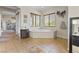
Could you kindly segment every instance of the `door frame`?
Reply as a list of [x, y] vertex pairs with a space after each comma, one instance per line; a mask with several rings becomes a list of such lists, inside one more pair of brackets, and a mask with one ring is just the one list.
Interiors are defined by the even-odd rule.
[[70, 29], [69, 36], [69, 53], [72, 53], [72, 21], [75, 20], [79, 19], [79, 17], [71, 17], [70, 20], [70, 24], [69, 25], [70, 27], [69, 31]]

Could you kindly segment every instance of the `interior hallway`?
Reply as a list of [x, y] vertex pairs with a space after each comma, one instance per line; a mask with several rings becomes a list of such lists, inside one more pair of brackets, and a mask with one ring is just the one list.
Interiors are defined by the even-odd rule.
[[[50, 53], [51, 52], [51, 53], [53, 52], [56, 53], [57, 52], [58, 53], [59, 52], [59, 53], [64, 53], [69, 51], [67, 51], [67, 41], [65, 39], [60, 39], [58, 38], [58, 39], [32, 39], [33, 38], [21, 39], [17, 37], [14, 32], [7, 33], [0, 38], [0, 40], [2, 39], [5, 39], [3, 41], [0, 41], [0, 52], [9, 52], [10, 53], [10, 52], [13, 53], [16, 52], [16, 53], [21, 52], [22, 54], [23, 52], [27, 52], [27, 53], [40, 53], [41, 52], [41, 53], [44, 52], [44, 53], [48, 53], [49, 52]], [[4, 41], [5, 40], [5, 41]]]

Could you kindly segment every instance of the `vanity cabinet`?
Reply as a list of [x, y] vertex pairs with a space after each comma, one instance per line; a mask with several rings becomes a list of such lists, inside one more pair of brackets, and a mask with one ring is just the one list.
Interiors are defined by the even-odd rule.
[[72, 44], [76, 46], [79, 46], [79, 20], [77, 19], [75, 20], [73, 20], [72, 23]]
[[73, 35], [72, 38], [72, 44], [79, 47], [79, 36], [77, 36]]
[[22, 29], [20, 30], [21, 36], [21, 38], [28, 38], [29, 36], [29, 29]]

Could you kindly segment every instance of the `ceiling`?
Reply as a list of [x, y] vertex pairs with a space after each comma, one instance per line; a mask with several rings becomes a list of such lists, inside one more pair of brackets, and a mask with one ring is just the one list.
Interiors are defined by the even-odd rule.
[[30, 6], [31, 8], [42, 11], [48, 9], [52, 7], [48, 6]]
[[[42, 13], [48, 11], [49, 9], [56, 9], [57, 6], [21, 6], [21, 7], [24, 7], [25, 9], [29, 9], [29, 10], [31, 9], [32, 10], [32, 9], [41, 12]], [[5, 12], [3, 12], [4, 15], [6, 13], [6, 14], [12, 14], [9, 11], [14, 11], [15, 12], [17, 10], [20, 9], [20, 6], [2, 6], [4, 8], [4, 11], [6, 9], [6, 10], [9, 10], [8, 12], [5, 11]], [[1, 7], [1, 6], [0, 6]], [[59, 6], [58, 7], [59, 7]]]
[[[44, 12], [49, 9], [54, 7], [56, 6], [21, 6], [27, 9], [31, 9], [32, 11], [32, 9], [40, 12]], [[8, 10], [9, 11], [16, 12], [16, 10], [20, 9], [19, 6], [0, 6], [0, 7], [5, 8], [2, 10]], [[9, 12], [4, 11], [3, 14], [7, 13], [5, 14], [12, 14]]]
[[[22, 8], [23, 7], [27, 9], [33, 9], [39, 11], [43, 11], [48, 10], [52, 8], [53, 9], [57, 7], [62, 7], [60, 6], [21, 6]], [[20, 9], [20, 6], [1, 6], [0, 7], [6, 8], [4, 9], [8, 9], [14, 11], [15, 11], [19, 9]]]
[[[52, 8], [55, 8], [57, 6], [20, 6], [22, 7], [26, 8], [24, 9], [35, 10], [40, 12], [44, 12]], [[18, 7], [20, 8], [19, 5]]]

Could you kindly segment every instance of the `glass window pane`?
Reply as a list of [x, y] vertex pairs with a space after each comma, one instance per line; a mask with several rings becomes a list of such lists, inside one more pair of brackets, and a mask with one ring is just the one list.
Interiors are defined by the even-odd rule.
[[50, 17], [50, 26], [55, 26], [55, 22], [56, 24], [55, 19], [55, 14], [51, 14]]
[[39, 22], [39, 16], [36, 16], [36, 26], [40, 26], [39, 25], [40, 20]]
[[35, 15], [32, 15], [32, 26], [35, 26]]
[[45, 21], [44, 22], [45, 26], [49, 26], [49, 15], [44, 16], [45, 20], [44, 18]]

